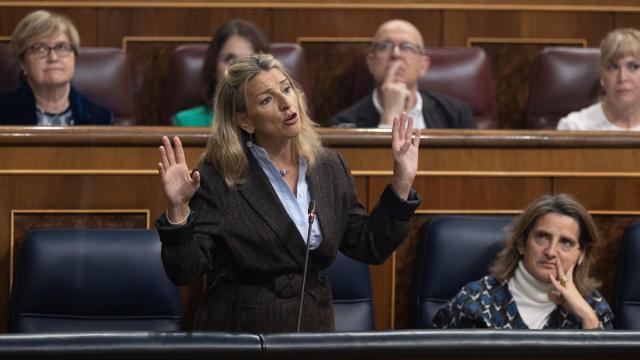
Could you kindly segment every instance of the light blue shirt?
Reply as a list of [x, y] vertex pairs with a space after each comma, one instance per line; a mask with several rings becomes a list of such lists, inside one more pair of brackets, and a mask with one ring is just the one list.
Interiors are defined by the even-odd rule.
[[[272, 163], [266, 150], [254, 144], [249, 150], [257, 160], [272, 186], [285, 209], [292, 220], [306, 244], [308, 228], [308, 210], [311, 197], [306, 179], [307, 163], [305, 159], [299, 158], [299, 173], [297, 187], [297, 196], [294, 195], [283, 177]], [[322, 235], [320, 231], [319, 221], [316, 215], [312, 228], [310, 242], [310, 249], [314, 249], [318, 247], [322, 240]]]

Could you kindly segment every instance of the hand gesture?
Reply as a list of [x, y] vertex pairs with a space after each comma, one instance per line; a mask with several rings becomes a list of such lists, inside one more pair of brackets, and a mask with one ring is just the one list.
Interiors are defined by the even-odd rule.
[[549, 298], [555, 303], [562, 306], [568, 312], [580, 318], [584, 329], [593, 329], [598, 327], [599, 321], [594, 311], [578, 291], [573, 280], [573, 276], [575, 265], [572, 265], [565, 274], [559, 257], [556, 257], [556, 261], [557, 277], [551, 274], [549, 276], [549, 281], [554, 285], [555, 290], [549, 293]]
[[405, 200], [407, 199], [415, 177], [417, 172], [420, 135], [420, 131], [413, 128], [413, 118], [404, 112], [399, 116], [394, 118], [392, 130], [392, 147], [394, 163], [392, 185], [400, 197]]
[[392, 62], [388, 70], [384, 81], [380, 87], [380, 93], [381, 103], [384, 112], [381, 118], [380, 124], [391, 125], [393, 118], [397, 116], [403, 111], [407, 111], [413, 95], [407, 87], [405, 83], [395, 81], [396, 74], [402, 65], [402, 62], [396, 60]]
[[182, 222], [186, 219], [188, 212], [188, 204], [193, 195], [198, 188], [200, 183], [200, 176], [199, 172], [195, 171], [191, 174], [187, 166], [184, 153], [180, 139], [177, 136], [173, 138], [175, 147], [175, 154], [168, 137], [163, 136], [162, 141], [163, 145], [159, 147], [161, 158], [161, 162], [158, 163], [158, 169], [162, 182], [163, 188], [167, 202], [167, 216], [172, 223], [177, 223]]

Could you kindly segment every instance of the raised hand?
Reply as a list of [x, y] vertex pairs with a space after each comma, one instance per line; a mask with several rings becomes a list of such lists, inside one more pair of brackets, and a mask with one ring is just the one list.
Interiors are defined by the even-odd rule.
[[392, 185], [397, 193], [402, 199], [407, 200], [414, 180], [417, 172], [420, 136], [420, 131], [413, 128], [413, 118], [402, 111], [400, 117], [394, 117], [392, 131], [392, 147], [394, 163]]
[[412, 94], [407, 87], [405, 83], [395, 81], [396, 74], [402, 65], [401, 61], [393, 61], [388, 70], [385, 78], [379, 90], [380, 92], [381, 104], [383, 108], [383, 113], [380, 120], [380, 124], [391, 125], [394, 117], [398, 116], [403, 111], [407, 111], [413, 95]]
[[167, 202], [167, 215], [171, 223], [180, 223], [185, 221], [189, 211], [188, 204], [193, 195], [200, 185], [200, 175], [198, 171], [190, 172], [187, 166], [184, 153], [180, 139], [177, 136], [173, 138], [175, 147], [175, 152], [167, 136], [163, 136], [162, 141], [163, 145], [159, 147], [161, 160], [158, 164], [158, 169], [162, 182], [163, 188]]
[[549, 274], [549, 280], [554, 286], [555, 290], [549, 293], [549, 298], [555, 303], [562, 306], [568, 312], [580, 318], [584, 329], [593, 329], [598, 327], [599, 321], [594, 311], [579, 292], [574, 283], [573, 276], [575, 264], [570, 267], [566, 273], [563, 269], [562, 264], [559, 257], [556, 257], [556, 264], [557, 272], [556, 276]]

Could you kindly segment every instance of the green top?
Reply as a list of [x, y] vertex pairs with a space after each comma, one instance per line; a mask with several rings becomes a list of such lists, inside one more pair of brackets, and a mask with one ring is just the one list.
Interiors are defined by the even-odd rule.
[[173, 126], [210, 126], [213, 120], [213, 116], [212, 107], [210, 106], [201, 105], [199, 106], [184, 110], [177, 113], [172, 120]]

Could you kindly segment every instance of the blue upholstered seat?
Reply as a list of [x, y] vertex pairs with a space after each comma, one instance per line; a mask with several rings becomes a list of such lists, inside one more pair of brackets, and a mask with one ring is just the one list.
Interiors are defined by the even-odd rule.
[[640, 330], [640, 268], [638, 265], [638, 259], [640, 259], [640, 221], [629, 225], [625, 230], [620, 247], [617, 287], [617, 291], [615, 311], [615, 327], [621, 329]]
[[166, 276], [160, 257], [161, 245], [156, 232], [151, 230], [100, 230], [50, 229], [29, 232], [21, 244], [13, 284], [11, 304], [11, 331], [23, 333], [45, 332], [146, 331], [176, 331], [181, 329], [180, 292]]
[[332, 283], [333, 303], [335, 313], [336, 331], [360, 331], [375, 330], [375, 325], [373, 313], [372, 290], [368, 265], [354, 260], [339, 252], [335, 261], [325, 270], [321, 274], [321, 276], [328, 276]]
[[419, 240], [419, 249], [416, 260], [417, 268], [415, 279], [416, 289], [416, 327], [421, 328], [431, 328], [433, 318], [441, 306], [455, 295], [461, 287], [488, 274], [488, 268], [498, 253], [503, 247], [505, 230], [512, 221], [512, 217], [492, 216], [443, 216], [434, 218], [426, 226]]

